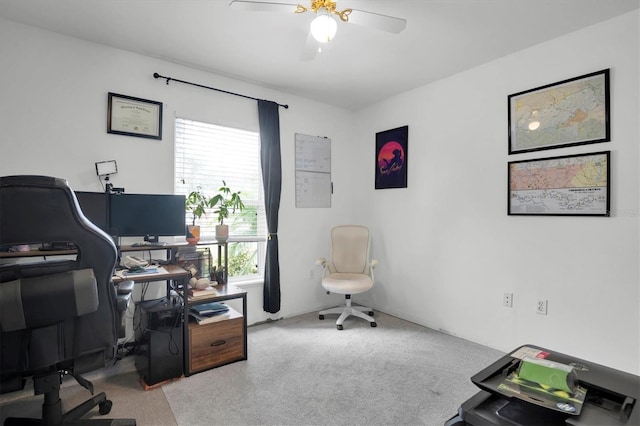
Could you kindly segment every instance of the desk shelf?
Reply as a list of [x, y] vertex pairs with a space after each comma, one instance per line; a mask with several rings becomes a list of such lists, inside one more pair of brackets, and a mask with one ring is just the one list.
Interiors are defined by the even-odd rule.
[[[190, 273], [178, 265], [166, 265], [165, 268], [170, 275], [163, 274], [155, 277], [159, 280], [168, 279], [168, 293], [172, 288], [183, 299], [183, 336], [184, 372], [186, 376], [234, 362], [247, 359], [247, 321], [246, 314], [247, 310], [246, 291], [232, 285], [222, 283], [215, 287], [217, 295], [202, 299], [190, 300], [188, 296], [188, 281], [190, 277]], [[242, 304], [242, 312], [237, 312], [230, 307], [231, 316], [218, 322], [200, 325], [190, 320], [189, 311], [190, 306], [212, 302], [223, 302], [232, 300], [240, 300]], [[225, 275], [223, 280], [227, 280], [226, 272], [228, 268], [228, 246], [226, 242], [202, 241], [195, 245], [196, 249], [201, 248], [208, 248], [210, 254], [217, 252], [217, 265], [223, 265]], [[162, 246], [124, 246], [120, 247], [121, 252], [156, 250], [167, 250], [167, 258], [174, 260], [180, 248], [193, 246], [186, 243], [179, 243]], [[152, 274], [145, 276], [131, 276], [126, 278], [136, 281], [148, 281]]]

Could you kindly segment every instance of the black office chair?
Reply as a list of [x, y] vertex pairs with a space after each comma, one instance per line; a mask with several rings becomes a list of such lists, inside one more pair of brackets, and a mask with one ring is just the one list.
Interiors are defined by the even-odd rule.
[[44, 394], [41, 419], [6, 418], [5, 424], [39, 424], [56, 425], [69, 423], [96, 422], [135, 425], [135, 419], [92, 419], [81, 421], [82, 417], [98, 405], [100, 414], [109, 414], [111, 403], [103, 392], [64, 414], [59, 394], [63, 376], [70, 374], [93, 395], [93, 385], [80, 375], [102, 367], [117, 354], [117, 340], [121, 330], [121, 317], [124, 313], [118, 311], [118, 292], [112, 281], [117, 255], [116, 248], [111, 238], [84, 217], [73, 192], [64, 179], [41, 176], [0, 176], [0, 247], [53, 243], [73, 244], [77, 252], [75, 259], [9, 263], [0, 265], [0, 393], [23, 389], [27, 378], [33, 378], [35, 395]]

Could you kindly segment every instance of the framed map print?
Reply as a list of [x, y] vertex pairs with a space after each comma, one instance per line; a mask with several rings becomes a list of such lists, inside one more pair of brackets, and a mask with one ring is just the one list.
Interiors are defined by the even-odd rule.
[[508, 215], [556, 215], [579, 216], [610, 216], [610, 151], [572, 155], [532, 160], [514, 161], [508, 163]]
[[600, 71], [547, 85], [508, 96], [509, 155], [526, 152], [610, 141], [609, 71], [605, 69]]

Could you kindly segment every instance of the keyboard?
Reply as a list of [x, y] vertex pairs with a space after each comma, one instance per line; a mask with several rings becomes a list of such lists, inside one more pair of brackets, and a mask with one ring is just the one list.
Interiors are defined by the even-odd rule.
[[133, 247], [162, 247], [166, 246], [166, 243], [162, 242], [152, 242], [144, 241], [142, 242], [137, 242], [130, 245]]

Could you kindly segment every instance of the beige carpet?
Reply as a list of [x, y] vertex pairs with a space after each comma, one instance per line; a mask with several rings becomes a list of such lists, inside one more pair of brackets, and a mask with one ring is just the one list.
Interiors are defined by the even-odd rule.
[[[139, 376], [136, 371], [129, 369], [130, 371], [119, 374], [92, 380], [96, 394], [100, 392], [106, 392], [107, 398], [113, 402], [112, 411], [107, 415], [101, 416], [96, 407], [86, 418], [136, 418], [138, 426], [177, 426], [176, 420], [161, 388], [160, 387], [146, 391], [139, 382]], [[0, 418], [3, 423], [6, 417], [31, 417], [40, 418], [43, 396], [24, 396], [25, 390], [21, 399], [7, 399], [0, 404]], [[65, 378], [61, 395], [65, 411], [76, 406], [91, 397], [91, 393], [79, 385], [71, 378]], [[105, 369], [105, 374], [109, 373], [108, 369]]]
[[[336, 330], [334, 318], [320, 321], [316, 312], [248, 328], [248, 360], [210, 370], [145, 391], [139, 381], [133, 357], [127, 357], [114, 366], [98, 371], [96, 377], [87, 376], [97, 391], [105, 391], [113, 403], [110, 418], [135, 418], [138, 425], [170, 426], [253, 425], [360, 425], [377, 426], [400, 425], [441, 425], [456, 413], [460, 404], [478, 391], [468, 378], [503, 355], [498, 351], [426, 328], [376, 311], [378, 327], [372, 328], [364, 321], [349, 318], [343, 331]], [[0, 399], [0, 418], [2, 422], [6, 416], [40, 416], [41, 396], [33, 397], [32, 392], [26, 391], [3, 395]], [[66, 407], [72, 407], [89, 398], [89, 392], [69, 378], [63, 385], [62, 398]], [[91, 414], [99, 418], [97, 407]], [[6, 397], [19, 394], [11, 400]]]

